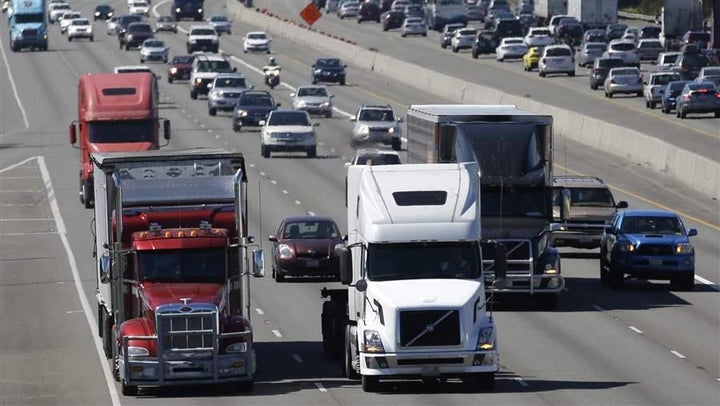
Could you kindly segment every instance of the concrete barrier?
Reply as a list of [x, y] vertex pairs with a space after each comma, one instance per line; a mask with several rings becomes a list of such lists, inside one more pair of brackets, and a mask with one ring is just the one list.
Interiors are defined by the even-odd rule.
[[554, 116], [555, 134], [640, 164], [685, 184], [694, 190], [715, 198], [720, 197], [720, 163], [643, 133], [622, 127], [615, 124], [530, 99], [505, 93], [491, 87], [469, 82], [359, 47], [347, 39], [333, 38], [331, 33], [321, 33], [280, 18], [269, 16], [256, 9], [246, 7], [236, 0], [227, 0], [227, 13], [237, 20], [257, 26], [273, 35], [282, 37], [302, 45], [308, 46], [338, 57], [355, 66], [372, 71], [399, 83], [418, 88], [448, 100], [470, 104], [513, 104], [524, 109]]

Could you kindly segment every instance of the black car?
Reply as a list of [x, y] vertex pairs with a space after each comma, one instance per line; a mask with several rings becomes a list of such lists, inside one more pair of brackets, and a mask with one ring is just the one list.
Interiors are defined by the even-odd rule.
[[561, 21], [561, 22], [557, 29], [556, 34], [556, 39], [561, 42], [571, 47], [576, 47], [581, 43], [583, 38], [584, 30], [581, 24], [577, 23], [566, 23]]
[[600, 57], [595, 59], [594, 63], [589, 76], [591, 90], [597, 90], [598, 86], [604, 85], [605, 80], [611, 68], [621, 67], [625, 66], [623, 60], [620, 58], [614, 58]]
[[110, 18], [114, 15], [114, 9], [110, 6], [106, 4], [100, 4], [95, 7], [94, 15], [94, 19], [96, 22], [99, 18], [100, 19], [106, 20]]
[[380, 5], [373, 1], [366, 1], [361, 3], [358, 12], [357, 20], [358, 24], [362, 23], [364, 21], [375, 21], [379, 23], [381, 22], [381, 12]]
[[316, 84], [319, 82], [335, 82], [345, 86], [346, 80], [346, 75], [345, 68], [347, 67], [339, 58], [318, 58], [311, 68], [311, 80], [312, 84]]
[[119, 34], [119, 39], [120, 49], [130, 50], [130, 48], [139, 47], [145, 40], [154, 36], [154, 33], [151, 25], [143, 22], [136, 22], [128, 25], [126, 30]]
[[616, 24], [609, 24], [606, 28], [606, 36], [608, 42], [613, 40], [622, 38], [625, 32], [628, 27], [629, 26], [625, 24], [618, 23]]
[[583, 43], [596, 42], [608, 43], [606, 31], [601, 29], [591, 29], [584, 32], [582, 41]]
[[383, 31], [387, 31], [391, 29], [396, 29], [401, 27], [403, 22], [405, 18], [404, 12], [396, 10], [391, 10], [383, 14], [381, 19]]
[[516, 18], [497, 18], [495, 22], [494, 28], [495, 36], [499, 44], [501, 39], [511, 37], [520, 37], [524, 36], [521, 21]]
[[680, 75], [682, 80], [694, 80], [699, 74], [702, 68], [710, 65], [708, 58], [702, 53], [701, 53], [697, 47], [690, 46], [686, 46], [683, 53], [678, 57], [675, 63], [675, 69]]
[[242, 92], [236, 103], [233, 112], [233, 121], [232, 125], [233, 131], [237, 132], [241, 131], [242, 126], [250, 125], [257, 126], [261, 120], [265, 120], [271, 111], [276, 110], [281, 104], [275, 102], [270, 93], [266, 91], [252, 90]]
[[475, 39], [472, 46], [471, 50], [473, 58], [478, 58], [478, 55], [483, 54], [488, 54], [495, 53], [498, 41], [493, 30], [480, 30], [476, 35]]
[[129, 25], [129, 24], [137, 22], [143, 22], [144, 18], [139, 15], [124, 15], [118, 17], [116, 32], [117, 35], [120, 36], [124, 35], [125, 31]]
[[642, 26], [639, 31], [638, 40], [643, 39], [659, 39], [660, 34], [662, 30], [660, 26]]

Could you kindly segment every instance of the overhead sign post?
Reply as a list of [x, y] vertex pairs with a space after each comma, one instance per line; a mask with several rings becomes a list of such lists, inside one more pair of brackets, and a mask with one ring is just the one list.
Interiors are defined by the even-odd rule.
[[301, 11], [299, 15], [310, 27], [322, 16], [322, 14], [317, 7], [314, 2], [311, 2]]

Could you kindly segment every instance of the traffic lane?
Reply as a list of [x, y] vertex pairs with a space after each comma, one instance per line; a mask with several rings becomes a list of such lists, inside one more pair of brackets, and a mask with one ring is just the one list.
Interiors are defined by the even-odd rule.
[[[590, 89], [586, 88], [575, 92], [557, 91], [558, 86], [563, 86], [562, 78], [549, 77], [545, 79], [538, 78], [537, 73], [524, 72], [519, 65], [515, 70], [495, 61], [494, 56], [487, 56], [473, 61], [469, 54], [461, 53], [457, 63], [447, 64], [448, 52], [439, 48], [439, 35], [431, 30], [427, 38], [407, 38], [396, 40], [387, 40], [394, 35], [400, 36], [395, 32], [382, 32], [380, 27], [373, 24], [359, 26], [351, 20], [344, 21], [322, 18], [316, 23], [315, 28], [352, 39], [365, 49], [374, 48], [385, 54], [447, 74], [481, 84], [490, 85], [511, 94], [543, 100], [550, 104], [602, 119], [626, 127], [672, 142], [678, 134], [683, 134], [685, 140], [683, 148], [708, 157], [717, 160], [718, 127], [714, 122], [718, 120], [687, 120], [681, 123], [674, 123], [658, 116], [658, 112], [634, 111], [639, 114], [629, 114], [625, 108], [610, 101], [590, 98]], [[287, 8], [282, 11], [275, 11], [277, 5], [264, 2], [258, 7], [267, 7], [274, 12], [299, 21], [295, 14], [285, 10], [293, 9], [286, 3]], [[648, 115], [656, 118], [648, 122]], [[478, 65], [485, 68], [478, 70]]]
[[58, 227], [51, 211], [48, 196], [52, 196], [52, 190], [43, 176], [37, 159], [29, 159], [17, 166], [0, 168], [0, 204], [2, 215], [2, 226], [0, 230], [0, 260], [4, 264], [0, 273], [0, 308], [7, 310], [0, 313], [0, 323], [5, 327], [0, 337], [0, 392], [4, 403], [19, 404], [53, 403], [58, 404], [106, 404], [110, 401], [104, 388], [102, 368], [93, 349], [93, 338], [81, 306], [59, 233], [65, 231]]
[[[24, 113], [26, 114], [22, 100], [18, 100], [20, 95], [17, 92], [15, 78], [10, 69], [9, 71], [9, 60], [6, 53], [10, 51], [4, 46], [0, 48], [0, 56], [3, 59], [0, 63], [2, 75], [5, 79], [0, 84], [0, 143], [6, 145], [9, 143], [22, 139], [18, 134], [23, 133], [26, 129]], [[5, 29], [5, 23], [0, 23], [0, 28]]]

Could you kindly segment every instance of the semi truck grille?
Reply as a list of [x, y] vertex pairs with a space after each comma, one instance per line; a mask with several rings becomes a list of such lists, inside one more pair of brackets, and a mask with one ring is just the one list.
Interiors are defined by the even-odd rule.
[[405, 347], [446, 346], [456, 346], [460, 344], [460, 319], [458, 310], [418, 310], [414, 311], [400, 311], [400, 346]]
[[38, 30], [36, 29], [23, 29], [22, 34], [23, 37], [36, 37], [38, 34]]
[[646, 255], [673, 255], [673, 247], [669, 245], [655, 244], [642, 244], [638, 246], [637, 254]]
[[214, 339], [217, 329], [217, 312], [211, 311], [200, 311], [202, 312], [165, 313], [157, 315], [158, 321], [158, 329], [157, 333], [164, 350], [205, 349], [214, 349]]

